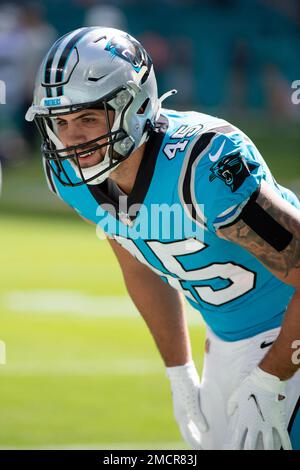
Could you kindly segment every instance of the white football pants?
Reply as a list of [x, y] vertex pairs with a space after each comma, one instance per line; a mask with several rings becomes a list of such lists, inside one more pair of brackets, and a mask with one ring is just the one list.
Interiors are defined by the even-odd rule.
[[[273, 341], [279, 333], [280, 329], [276, 328], [259, 334], [250, 338], [233, 342], [225, 342], [218, 337], [207, 327], [206, 348], [202, 378], [201, 406], [204, 414], [207, 418], [210, 428], [208, 432], [202, 434], [201, 444], [204, 449], [222, 449], [226, 444], [229, 432], [226, 408], [229, 397], [247, 375], [257, 366], [268, 350], [270, 346], [260, 347]], [[293, 449], [300, 449], [300, 369], [288, 382], [286, 390], [287, 395], [286, 400], [287, 417], [289, 425], [289, 431]]]

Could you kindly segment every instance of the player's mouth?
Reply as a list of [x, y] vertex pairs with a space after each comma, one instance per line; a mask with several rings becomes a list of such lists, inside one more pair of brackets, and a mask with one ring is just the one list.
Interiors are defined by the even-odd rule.
[[78, 157], [78, 161], [81, 167], [83, 168], [87, 168], [95, 165], [101, 162], [103, 158], [98, 148], [97, 150], [91, 151], [87, 151]]
[[93, 150], [95, 151], [90, 151], [86, 153], [80, 155], [82, 156], [78, 157], [80, 159], [84, 159], [94, 154], [96, 154], [94, 153], [98, 150]]

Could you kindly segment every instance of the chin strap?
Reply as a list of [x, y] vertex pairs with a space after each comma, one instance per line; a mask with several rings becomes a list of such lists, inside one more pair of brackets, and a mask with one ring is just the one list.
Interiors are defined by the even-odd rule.
[[[103, 161], [91, 167], [87, 168], [81, 168], [81, 171], [83, 176], [86, 180], [95, 176], [100, 172], [108, 167], [109, 162], [105, 161]], [[91, 185], [95, 185], [100, 183], [104, 181], [109, 175], [112, 170], [108, 170], [108, 171], [94, 179], [87, 184]], [[69, 161], [76, 175], [80, 180], [81, 178], [81, 174], [76, 164], [70, 159]]]

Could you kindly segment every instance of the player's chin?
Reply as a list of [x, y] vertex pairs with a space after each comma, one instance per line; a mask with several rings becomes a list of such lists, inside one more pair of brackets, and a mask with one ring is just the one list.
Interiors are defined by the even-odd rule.
[[100, 150], [97, 150], [90, 155], [82, 157], [78, 157], [78, 162], [81, 168], [88, 168], [94, 166], [98, 164], [102, 161], [104, 157], [100, 152]]

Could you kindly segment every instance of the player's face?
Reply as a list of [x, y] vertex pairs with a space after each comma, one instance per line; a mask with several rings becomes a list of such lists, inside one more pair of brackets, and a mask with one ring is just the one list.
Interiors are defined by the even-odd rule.
[[[65, 147], [83, 144], [109, 132], [108, 130], [105, 111], [96, 109], [87, 109], [79, 112], [59, 117], [56, 118], [57, 130], [58, 136]], [[77, 158], [81, 167], [82, 168], [88, 168], [101, 162], [104, 158], [107, 148], [105, 146], [88, 155]], [[108, 111], [109, 115], [110, 124], [112, 124], [114, 115], [114, 111]], [[99, 141], [99, 145], [105, 143], [105, 139]], [[83, 150], [87, 150], [94, 145], [92, 144]]]

